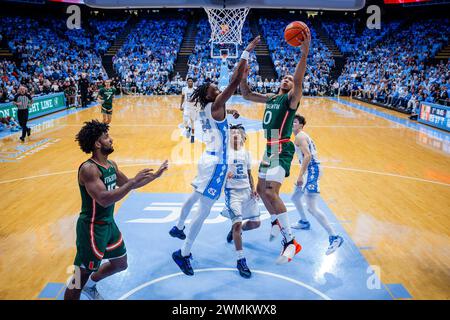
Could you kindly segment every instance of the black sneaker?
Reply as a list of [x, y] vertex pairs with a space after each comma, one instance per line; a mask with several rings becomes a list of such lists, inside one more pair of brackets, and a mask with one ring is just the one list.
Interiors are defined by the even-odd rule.
[[182, 240], [183, 240], [187, 237], [186, 236], [183, 230], [186, 228], [184, 226], [182, 230], [181, 230], [176, 227], [178, 226], [174, 226], [169, 232], [169, 234], [173, 237], [178, 238]]
[[251, 277], [251, 272], [246, 263], [246, 259], [244, 258], [237, 260], [237, 268], [239, 272], [239, 273], [243, 278], [247, 278], [247, 279]]
[[191, 143], [194, 143], [195, 139], [194, 135], [192, 133], [190, 139], [191, 137]]
[[[232, 229], [231, 229], [228, 234], [227, 237], [227, 242], [230, 243], [233, 241], [233, 234]], [[240, 234], [242, 235], [242, 231]]]
[[30, 136], [31, 132], [31, 128], [27, 128], [27, 136]]
[[233, 240], [232, 228], [227, 235], [227, 238], [226, 239], [228, 243], [231, 243]]
[[192, 267], [190, 263], [190, 260], [192, 256], [192, 254], [184, 258], [181, 254], [181, 250], [176, 250], [178, 251], [173, 252], [172, 257], [175, 262], [181, 270], [181, 271], [187, 275], [191, 276], [195, 275]]
[[20, 137], [19, 139], [23, 142], [24, 142], [24, 137]]

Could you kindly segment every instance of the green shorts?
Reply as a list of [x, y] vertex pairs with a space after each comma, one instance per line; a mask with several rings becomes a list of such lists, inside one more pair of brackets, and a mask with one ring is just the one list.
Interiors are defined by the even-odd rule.
[[76, 241], [77, 251], [74, 263], [74, 265], [85, 268], [92, 271], [96, 271], [99, 267], [102, 259], [110, 259], [122, 257], [126, 254], [126, 248], [123, 240], [122, 235], [114, 221], [110, 223], [102, 222], [98, 222], [92, 223], [84, 219], [79, 218], [77, 222], [76, 231]]
[[113, 111], [113, 110], [112, 106], [104, 106], [102, 105], [101, 109], [101, 113], [105, 114], [112, 115]]
[[[281, 144], [281, 153], [279, 149], [279, 145], [267, 146], [263, 159], [259, 167], [259, 177], [266, 180], [271, 181], [275, 181], [281, 183], [284, 178], [290, 176], [290, 169], [291, 165], [295, 152], [295, 148], [293, 142], [289, 141]], [[279, 170], [281, 168], [284, 170]]]

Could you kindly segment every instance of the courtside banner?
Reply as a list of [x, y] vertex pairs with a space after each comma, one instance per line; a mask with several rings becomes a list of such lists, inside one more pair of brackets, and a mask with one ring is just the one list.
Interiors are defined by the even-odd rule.
[[450, 108], [445, 106], [426, 102], [422, 102], [420, 108], [420, 113], [418, 119], [419, 122], [438, 128], [443, 130], [450, 131]]
[[[64, 93], [60, 92], [60, 93], [51, 94], [37, 97], [33, 97], [33, 103], [29, 110], [29, 120], [34, 118], [52, 113], [66, 108], [66, 103]], [[0, 104], [0, 117], [13, 117], [17, 120], [17, 108], [12, 102]]]

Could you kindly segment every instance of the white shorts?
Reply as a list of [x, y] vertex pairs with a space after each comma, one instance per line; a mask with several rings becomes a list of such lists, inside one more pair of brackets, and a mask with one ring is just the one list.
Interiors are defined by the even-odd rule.
[[198, 116], [198, 112], [196, 108], [195, 107], [190, 105], [184, 104], [183, 107], [184, 108], [183, 113], [183, 117], [185, 121], [192, 120], [192, 121], [196, 121]]
[[216, 155], [212, 155], [205, 151], [202, 155], [198, 164], [198, 174], [194, 179], [191, 184], [196, 190], [198, 192], [213, 200], [217, 200], [220, 196], [222, 190], [226, 180], [226, 175], [228, 167], [227, 162], [222, 160]]
[[285, 176], [286, 172], [284, 168], [280, 166], [276, 166], [267, 170], [266, 172], [260, 172], [258, 173], [258, 177], [267, 181], [271, 181], [276, 182], [282, 184], [285, 178]]
[[230, 218], [233, 224], [240, 222], [244, 220], [259, 221], [260, 219], [260, 211], [258, 201], [252, 197], [251, 190], [250, 188], [242, 189], [229, 189], [225, 188], [225, 206], [220, 214], [225, 217]]

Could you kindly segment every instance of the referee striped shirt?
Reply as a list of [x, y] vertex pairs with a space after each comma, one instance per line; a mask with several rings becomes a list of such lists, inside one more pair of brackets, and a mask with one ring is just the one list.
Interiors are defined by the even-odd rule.
[[24, 110], [31, 106], [32, 97], [28, 94], [17, 94], [14, 99], [14, 101], [19, 103], [19, 105], [17, 106], [19, 110]]

